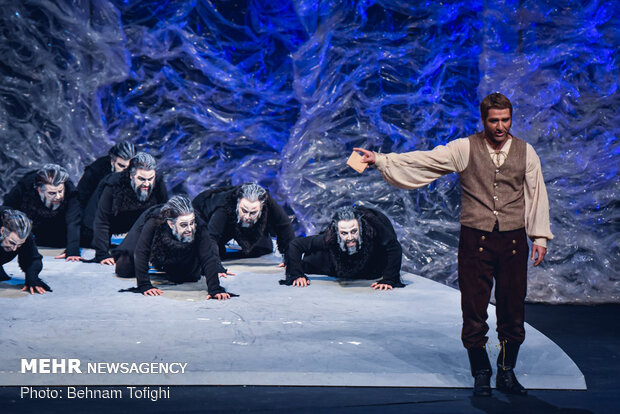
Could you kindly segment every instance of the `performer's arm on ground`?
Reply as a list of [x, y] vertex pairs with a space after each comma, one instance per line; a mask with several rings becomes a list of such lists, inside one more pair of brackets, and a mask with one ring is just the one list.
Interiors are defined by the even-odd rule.
[[93, 229], [93, 238], [92, 245], [96, 252], [95, 261], [105, 264], [114, 264], [113, 259], [109, 252], [110, 242], [110, 223], [113, 217], [112, 208], [113, 195], [114, 187], [110, 186], [106, 186], [101, 195], [95, 217]]
[[82, 260], [79, 247], [80, 241], [80, 231], [81, 211], [79, 201], [76, 193], [72, 194], [67, 194], [67, 209], [65, 215], [67, 237], [66, 254], [65, 260], [70, 261], [78, 261]]
[[286, 252], [291, 241], [296, 237], [290, 219], [282, 207], [281, 207], [270, 195], [267, 200], [269, 212], [269, 219], [276, 234], [278, 249], [283, 256], [286, 257]]
[[[224, 267], [221, 262], [219, 243], [225, 237], [226, 229], [228, 222], [228, 216], [224, 207], [218, 207], [210, 217], [208, 225], [208, 231], [211, 242], [211, 248], [215, 257], [216, 256], [218, 273], [221, 277], [225, 277], [229, 273]], [[223, 242], [229, 241], [227, 239]]]
[[209, 232], [206, 226], [201, 226], [198, 230], [197, 236], [199, 245], [198, 250], [201, 272], [206, 277], [207, 291], [207, 295], [206, 299], [228, 300], [230, 296], [220, 284], [219, 279], [219, 274], [218, 270], [221, 265], [219, 258], [217, 247], [213, 248], [213, 243], [209, 235]]
[[316, 236], [301, 237], [297, 237], [290, 242], [285, 261], [286, 263], [286, 279], [281, 281], [280, 284], [290, 285], [303, 287], [309, 285], [309, 280], [303, 272], [303, 264], [302, 260], [304, 254], [308, 254], [314, 251], [325, 249], [325, 243], [322, 235], [314, 235]]
[[42, 294], [46, 291], [51, 291], [51, 288], [38, 277], [42, 269], [42, 257], [39, 253], [33, 238], [31, 234], [20, 248], [18, 254], [18, 261], [19, 267], [25, 272], [25, 280], [24, 287], [20, 290], [29, 292], [32, 294], [37, 293]]
[[138, 290], [145, 295], [150, 296], [156, 296], [160, 295], [164, 292], [154, 287], [151, 283], [149, 273], [149, 265], [150, 253], [152, 242], [157, 226], [156, 219], [148, 219], [143, 227], [135, 247], [134, 256], [135, 272]]
[[532, 146], [527, 143], [526, 162], [526, 170], [524, 188], [526, 233], [533, 242], [532, 245], [531, 258], [536, 266], [542, 262], [546, 253], [547, 241], [553, 239], [553, 235], [550, 228], [549, 209], [549, 203], [546, 188], [544, 181], [540, 160]]

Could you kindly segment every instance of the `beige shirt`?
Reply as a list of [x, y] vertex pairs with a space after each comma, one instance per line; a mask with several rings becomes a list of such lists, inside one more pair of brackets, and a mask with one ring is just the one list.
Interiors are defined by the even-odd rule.
[[[428, 184], [445, 174], [464, 171], [469, 162], [470, 146], [468, 138], [460, 138], [443, 145], [438, 146], [429, 151], [415, 151], [401, 154], [395, 153], [385, 154], [375, 153], [376, 157], [375, 167], [380, 171], [385, 181], [394, 186], [405, 189], [412, 189], [419, 188]], [[531, 145], [527, 143], [526, 158], [526, 168], [524, 188], [525, 204], [525, 219], [526, 233], [535, 244], [546, 247], [548, 241], [554, 237], [550, 230], [549, 211], [549, 203], [539, 158]], [[491, 158], [496, 165], [502, 166], [511, 147], [512, 137], [503, 146], [499, 154], [487, 144]]]

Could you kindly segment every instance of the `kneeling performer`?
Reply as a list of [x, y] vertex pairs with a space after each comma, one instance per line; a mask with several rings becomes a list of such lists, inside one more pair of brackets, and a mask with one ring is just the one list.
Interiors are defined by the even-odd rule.
[[309, 281], [305, 274], [319, 274], [348, 279], [381, 279], [370, 286], [376, 290], [386, 290], [405, 286], [400, 280], [400, 270], [402, 258], [402, 249], [390, 220], [378, 210], [362, 207], [342, 207], [336, 211], [329, 226], [318, 235], [296, 238], [290, 243], [286, 256], [286, 279], [281, 281], [280, 284], [304, 287], [308, 285]]
[[32, 294], [36, 293], [43, 294], [47, 291], [51, 291], [50, 287], [38, 277], [42, 269], [42, 257], [39, 253], [33, 237], [31, 233], [32, 223], [30, 219], [21, 211], [0, 207], [0, 255], [0, 281], [9, 280], [10, 276], [7, 275], [2, 266], [11, 261], [17, 256], [19, 267], [25, 272], [25, 281], [24, 286], [20, 291], [26, 291]]
[[155, 268], [165, 272], [165, 276], [168, 280], [178, 283], [198, 281], [203, 273], [206, 277], [208, 292], [207, 299], [214, 298], [221, 300], [229, 299], [230, 295], [220, 286], [217, 270], [217, 257], [213, 255], [213, 250], [205, 222], [196, 219], [190, 200], [181, 196], [174, 196], [165, 204], [151, 207], [140, 216], [123, 241], [112, 253], [115, 258], [117, 275], [121, 277], [136, 277], [138, 291], [149, 296], [162, 295], [163, 291], [154, 287], [151, 283], [148, 272], [150, 261]]

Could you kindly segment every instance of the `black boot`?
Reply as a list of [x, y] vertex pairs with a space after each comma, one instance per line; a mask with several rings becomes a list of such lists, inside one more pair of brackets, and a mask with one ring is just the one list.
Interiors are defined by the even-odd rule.
[[498, 372], [496, 378], [496, 387], [498, 390], [508, 394], [519, 395], [527, 395], [527, 391], [518, 381], [514, 373], [514, 369], [520, 345], [515, 343], [510, 343], [502, 342], [502, 347], [498, 356], [497, 363]]
[[472, 375], [474, 378], [474, 386], [473, 395], [480, 397], [487, 397], [491, 396], [490, 380], [492, 373], [491, 367], [486, 350], [485, 348], [476, 348], [472, 349], [467, 349]]

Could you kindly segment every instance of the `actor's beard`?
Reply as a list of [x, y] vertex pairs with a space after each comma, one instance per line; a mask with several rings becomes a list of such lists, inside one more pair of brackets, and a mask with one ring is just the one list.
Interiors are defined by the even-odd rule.
[[42, 201], [46, 208], [50, 209], [53, 211], [57, 210], [60, 206], [63, 203], [52, 203], [52, 201], [47, 198], [43, 196], [42, 199]]
[[150, 196], [152, 192], [153, 188], [153, 186], [149, 186], [147, 190], [143, 190], [139, 188], [140, 187], [133, 182], [132, 181], [131, 185], [139, 201], [142, 202], [146, 201]]
[[358, 252], [359, 250], [360, 245], [359, 241], [356, 241], [354, 246], [347, 246], [345, 240], [344, 240], [339, 237], [339, 245], [341, 250], [349, 255], [352, 255]]
[[243, 228], [249, 228], [255, 225], [260, 217], [260, 215], [256, 218], [257, 219], [250, 222], [246, 222], [242, 220], [242, 219], [238, 217], [238, 224]]
[[191, 243], [194, 239], [194, 235], [195, 233], [193, 232], [189, 235], [184, 235], [179, 233], [175, 227], [174, 226], [171, 230], [174, 237], [179, 241], [186, 243]]

